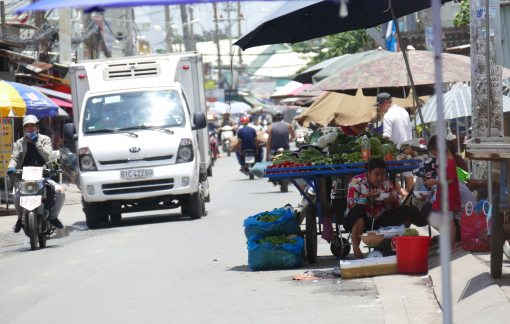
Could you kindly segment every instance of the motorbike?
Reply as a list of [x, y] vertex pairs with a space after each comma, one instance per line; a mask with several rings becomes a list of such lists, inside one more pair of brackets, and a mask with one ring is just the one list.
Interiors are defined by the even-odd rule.
[[53, 178], [57, 177], [61, 170], [54, 170], [51, 161], [40, 167], [25, 167], [21, 170], [16, 170], [9, 178], [15, 183], [20, 195], [20, 205], [22, 209], [22, 227], [25, 234], [29, 237], [30, 241], [31, 250], [36, 250], [38, 242], [40, 248], [45, 248], [47, 240], [53, 233], [56, 229], [49, 221], [49, 213], [45, 216], [44, 209], [44, 202], [48, 197], [48, 182], [47, 178]]
[[303, 145], [306, 144], [305, 135], [303, 132], [297, 132], [295, 142], [297, 148], [299, 148]]
[[227, 153], [227, 157], [231, 155], [230, 148], [230, 137], [234, 136], [234, 128], [231, 126], [223, 126], [221, 129], [221, 140], [222, 148], [223, 152]]
[[214, 167], [214, 162], [217, 160], [218, 156], [217, 144], [216, 133], [211, 131], [210, 133], [209, 131], [209, 137], [211, 156], [212, 160], [212, 164]]
[[[289, 180], [287, 179], [274, 179], [270, 178], [269, 181], [273, 183], [273, 186], [280, 186], [280, 191], [283, 192], [288, 192], [288, 188]], [[271, 151], [270, 154], [270, 156], [275, 156], [283, 152], [285, 150], [282, 148], [280, 148], [275, 151]]]
[[254, 150], [245, 150], [244, 152], [243, 150], [244, 160], [244, 173], [249, 176], [250, 180], [252, 180], [254, 179], [254, 175], [249, 173], [250, 171], [253, 167], [255, 163], [256, 159], [256, 155]]

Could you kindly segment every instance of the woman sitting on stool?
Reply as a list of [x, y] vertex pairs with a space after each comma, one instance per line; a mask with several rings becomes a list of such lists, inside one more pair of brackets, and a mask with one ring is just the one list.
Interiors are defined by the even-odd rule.
[[[372, 229], [372, 221], [374, 230], [386, 226], [399, 226], [404, 224], [406, 228], [410, 227], [411, 223], [412, 214], [419, 211], [408, 206], [399, 206], [398, 195], [394, 186], [386, 176], [387, 166], [383, 159], [375, 158], [369, 161], [365, 166], [367, 172], [352, 178], [349, 184], [347, 201], [348, 205], [344, 217], [345, 217], [343, 226], [346, 231], [352, 232], [353, 248], [356, 259], [362, 259], [363, 255], [360, 249], [360, 236], [366, 231]], [[388, 193], [389, 197], [377, 201], [382, 193]]]

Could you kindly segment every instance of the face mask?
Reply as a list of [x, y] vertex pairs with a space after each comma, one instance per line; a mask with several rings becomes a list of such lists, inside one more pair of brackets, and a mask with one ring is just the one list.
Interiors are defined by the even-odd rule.
[[35, 132], [31, 133], [27, 133], [27, 137], [35, 136], [37, 133], [38, 132]]

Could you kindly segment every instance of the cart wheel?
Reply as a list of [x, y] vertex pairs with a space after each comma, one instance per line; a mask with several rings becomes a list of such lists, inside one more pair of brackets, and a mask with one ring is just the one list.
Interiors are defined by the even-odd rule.
[[510, 240], [507, 240], [504, 245], [503, 250], [504, 253], [509, 260], [510, 258]]
[[289, 180], [283, 179], [282, 178], [280, 185], [281, 192], [288, 192], [288, 186]]
[[351, 248], [348, 240], [342, 237], [342, 245], [341, 249], [338, 249], [334, 244], [330, 244], [330, 249], [333, 255], [338, 258], [345, 258], [350, 252]]
[[494, 195], [492, 200], [491, 241], [491, 252], [490, 273], [493, 278], [500, 278], [502, 273], [503, 251], [503, 247], [504, 243], [503, 238], [503, 224], [504, 218], [502, 213], [500, 213], [499, 202], [500, 204], [500, 195]]
[[313, 205], [309, 204], [306, 208], [305, 213], [306, 211], [306, 231], [305, 242], [307, 258], [310, 264], [316, 263], [317, 257], [317, 217], [315, 209]]

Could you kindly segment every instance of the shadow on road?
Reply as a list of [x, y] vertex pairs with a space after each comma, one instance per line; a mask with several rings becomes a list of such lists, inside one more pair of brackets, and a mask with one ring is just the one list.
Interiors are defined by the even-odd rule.
[[[97, 230], [114, 228], [134, 226], [147, 225], [152, 224], [173, 222], [182, 221], [194, 221], [196, 220], [191, 218], [180, 213], [174, 213], [172, 214], [164, 214], [141, 216], [130, 216], [124, 217], [118, 222], [113, 222], [110, 220], [106, 223], [101, 223], [100, 228], [96, 229]], [[85, 221], [83, 221], [72, 224], [78, 226], [87, 226]], [[207, 210], [202, 217], [207, 217]]]

